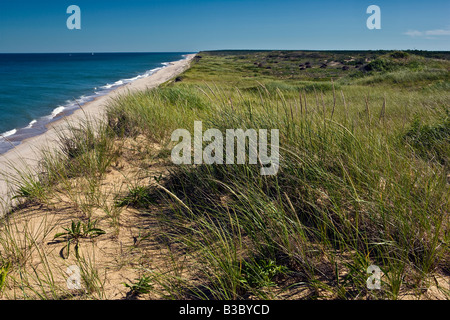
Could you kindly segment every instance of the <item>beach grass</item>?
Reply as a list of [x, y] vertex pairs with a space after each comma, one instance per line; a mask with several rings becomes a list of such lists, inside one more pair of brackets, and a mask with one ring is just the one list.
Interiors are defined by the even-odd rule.
[[[105, 122], [93, 125], [90, 120], [59, 135], [60, 148], [43, 152], [40, 174], [22, 172], [15, 184], [16, 195], [22, 204], [10, 215], [19, 215], [24, 208], [38, 205], [47, 215], [67, 214], [70, 206], [83, 221], [93, 218], [103, 221], [102, 230], [112, 237], [111, 245], [118, 245], [123, 236], [133, 242], [127, 249], [140, 257], [132, 263], [122, 262], [120, 268], [137, 270], [138, 276], [121, 282], [127, 297], [168, 299], [449, 299], [449, 152], [450, 126], [449, 61], [446, 55], [431, 57], [422, 52], [353, 52], [237, 51], [233, 52], [199, 52], [187, 71], [156, 89], [122, 95], [109, 103]], [[195, 121], [203, 121], [203, 129], [280, 129], [280, 167], [276, 176], [261, 176], [261, 164], [209, 165], [175, 165], [170, 161], [172, 132], [180, 127], [193, 132]], [[17, 275], [25, 272], [31, 246], [26, 238], [19, 243], [6, 223], [0, 236], [0, 266], [9, 266], [3, 292], [15, 292]], [[108, 285], [92, 258], [80, 259], [86, 288], [83, 298], [108, 298]], [[381, 271], [381, 287], [377, 291], [368, 288], [369, 266], [377, 266]], [[55, 282], [48, 281], [50, 289], [37, 288], [30, 283], [22, 284], [41, 298], [49, 289], [56, 296], [65, 296]], [[128, 235], [123, 215], [131, 213], [138, 216], [139, 235]], [[153, 244], [165, 252], [160, 262], [148, 257]], [[121, 182], [103, 186], [114, 171]], [[90, 257], [89, 246], [83, 246], [81, 257]], [[46, 268], [46, 279], [50, 278], [51, 268]]]

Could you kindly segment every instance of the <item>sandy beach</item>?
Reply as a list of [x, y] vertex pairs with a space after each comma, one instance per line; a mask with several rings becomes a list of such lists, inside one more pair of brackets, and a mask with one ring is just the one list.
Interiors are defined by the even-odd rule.
[[25, 140], [15, 148], [0, 156], [0, 216], [11, 204], [11, 199], [13, 190], [11, 190], [11, 183], [18, 175], [16, 170], [20, 170], [26, 168], [32, 172], [38, 163], [40, 149], [54, 147], [57, 142], [57, 132], [62, 132], [69, 123], [75, 124], [86, 117], [90, 119], [103, 119], [105, 108], [109, 100], [121, 95], [130, 92], [153, 88], [167, 81], [181, 73], [187, 69], [195, 54], [190, 54], [183, 60], [173, 62], [165, 68], [159, 70], [150, 76], [127, 84], [82, 106], [82, 110], [80, 109], [58, 121], [52, 123], [48, 125], [48, 130], [43, 134]]

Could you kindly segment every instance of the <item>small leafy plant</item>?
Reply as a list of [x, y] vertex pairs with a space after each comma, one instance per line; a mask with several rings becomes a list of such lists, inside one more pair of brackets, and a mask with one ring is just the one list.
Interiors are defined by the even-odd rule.
[[96, 227], [97, 220], [93, 221], [89, 219], [85, 224], [81, 221], [76, 222], [72, 220], [71, 226], [66, 228], [62, 228], [66, 231], [55, 234], [54, 239], [63, 238], [67, 241], [65, 246], [61, 250], [60, 255], [65, 259], [69, 258], [70, 251], [70, 247], [73, 243], [75, 247], [75, 254], [78, 259], [79, 255], [78, 253], [79, 249], [79, 240], [82, 238], [94, 238], [106, 233], [105, 231]]
[[265, 287], [269, 287], [274, 285], [273, 280], [275, 276], [288, 272], [288, 268], [281, 265], [277, 265], [275, 261], [271, 260], [260, 260], [255, 262], [248, 262], [244, 261], [243, 267], [243, 271], [244, 279], [240, 280], [244, 283], [249, 285], [254, 288]]
[[8, 262], [0, 265], [0, 293], [1, 293], [5, 284], [6, 280], [6, 278], [8, 274], [11, 264]]
[[140, 294], [144, 294], [148, 293], [152, 290], [153, 286], [149, 283], [152, 279], [152, 277], [151, 276], [147, 276], [143, 275], [135, 284], [130, 284], [124, 283], [124, 286], [130, 289], [130, 295], [132, 295], [136, 296]]

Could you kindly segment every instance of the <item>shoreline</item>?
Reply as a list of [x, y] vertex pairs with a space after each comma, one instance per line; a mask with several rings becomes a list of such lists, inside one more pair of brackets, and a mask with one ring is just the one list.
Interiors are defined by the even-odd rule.
[[134, 77], [130, 78], [122, 78], [114, 82], [114, 80], [107, 82], [106, 85], [94, 87], [94, 92], [86, 92], [82, 93], [76, 98], [66, 100], [64, 103], [58, 102], [52, 112], [35, 118], [25, 126], [25, 125], [0, 133], [0, 156], [15, 148], [24, 141], [39, 135], [45, 133], [52, 124], [71, 115], [77, 110], [91, 102], [109, 94], [119, 88], [141, 79], [147, 78], [158, 71], [167, 67], [173, 62], [186, 59], [189, 54], [183, 54], [177, 59], [161, 63], [159, 66], [141, 73]]
[[184, 72], [189, 66], [192, 60], [196, 54], [188, 54], [185, 58], [180, 60], [171, 62], [165, 67], [158, 70], [154, 73], [147, 77], [136, 80], [119, 87], [86, 103], [69, 114], [62, 117], [62, 118], [49, 123], [45, 126], [47, 130], [41, 134], [23, 139], [20, 144], [0, 155], [0, 210], [4, 211], [6, 207], [10, 207], [11, 203], [11, 194], [13, 190], [10, 190], [9, 181], [13, 181], [17, 176], [17, 170], [34, 169], [38, 163], [38, 152], [44, 148], [52, 148], [56, 145], [58, 136], [57, 133], [66, 128], [68, 123], [75, 124], [88, 117], [92, 120], [103, 119], [105, 108], [109, 100], [121, 95], [133, 92], [154, 88]]

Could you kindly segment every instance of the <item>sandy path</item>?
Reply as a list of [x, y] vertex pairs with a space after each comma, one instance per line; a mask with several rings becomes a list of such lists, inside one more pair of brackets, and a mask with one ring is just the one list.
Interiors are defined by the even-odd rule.
[[153, 88], [167, 81], [181, 73], [189, 67], [190, 62], [196, 54], [191, 54], [184, 60], [173, 62], [168, 66], [156, 72], [152, 75], [146, 78], [140, 79], [119, 88], [84, 105], [83, 110], [77, 110], [72, 114], [59, 121], [50, 124], [48, 129], [44, 134], [27, 139], [18, 146], [4, 154], [0, 156], [0, 215], [11, 205], [11, 184], [7, 181], [13, 181], [17, 174], [11, 165], [13, 164], [15, 168], [35, 168], [38, 160], [38, 151], [44, 148], [50, 148], [56, 144], [57, 138], [57, 133], [67, 127], [67, 121], [75, 124], [86, 117], [85, 114], [91, 119], [100, 119], [104, 117], [105, 107], [110, 99], [129, 92]]

